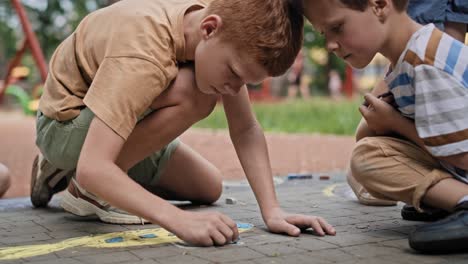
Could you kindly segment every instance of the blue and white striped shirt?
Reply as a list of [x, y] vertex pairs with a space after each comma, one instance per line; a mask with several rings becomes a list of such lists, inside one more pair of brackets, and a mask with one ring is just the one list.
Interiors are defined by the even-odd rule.
[[[394, 96], [399, 111], [405, 116], [414, 120], [419, 137], [423, 140], [426, 147], [431, 154], [436, 157], [443, 157], [468, 152], [468, 47], [446, 34], [438, 30], [433, 24], [429, 24], [416, 31], [411, 38], [393, 70], [386, 76], [385, 80]], [[468, 184], [468, 172], [441, 161], [443, 166], [457, 178]]]

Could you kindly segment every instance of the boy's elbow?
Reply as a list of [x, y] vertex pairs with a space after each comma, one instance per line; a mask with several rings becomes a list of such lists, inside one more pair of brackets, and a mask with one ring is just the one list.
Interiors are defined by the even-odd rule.
[[0, 163], [0, 197], [8, 190], [11, 184], [11, 178], [10, 173], [7, 167]]
[[247, 135], [263, 135], [263, 130], [259, 123], [255, 120], [253, 121], [245, 124], [241, 127], [234, 129], [231, 126], [229, 130], [231, 139], [237, 139], [243, 137]]

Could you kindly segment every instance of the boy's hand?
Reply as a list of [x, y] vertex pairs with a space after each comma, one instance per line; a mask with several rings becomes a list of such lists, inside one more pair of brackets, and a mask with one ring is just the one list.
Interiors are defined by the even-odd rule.
[[327, 234], [330, 235], [335, 235], [336, 233], [335, 229], [322, 218], [321, 217], [301, 215], [302, 214], [293, 214], [285, 213], [281, 208], [275, 208], [270, 211], [264, 218], [266, 224], [269, 230], [274, 233], [285, 233], [291, 236], [297, 236], [301, 233], [301, 229], [313, 228], [318, 235], [323, 236]]
[[174, 219], [174, 225], [172, 231], [181, 239], [190, 244], [198, 246], [219, 246], [227, 244], [237, 240], [239, 236], [237, 225], [232, 219], [218, 212], [195, 212], [181, 211], [181, 215]]
[[369, 128], [376, 132], [377, 135], [383, 135], [393, 131], [391, 126], [394, 124], [394, 120], [401, 118], [401, 115], [387, 102], [383, 99], [378, 98], [368, 92], [364, 97], [366, 102], [365, 104], [360, 106], [359, 110], [366, 121]]

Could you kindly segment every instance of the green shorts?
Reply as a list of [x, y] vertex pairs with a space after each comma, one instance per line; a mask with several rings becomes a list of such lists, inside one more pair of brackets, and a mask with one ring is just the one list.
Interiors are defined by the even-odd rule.
[[[84, 108], [77, 117], [68, 121], [60, 122], [43, 115], [39, 110], [37, 115], [36, 130], [36, 144], [47, 161], [48, 161], [55, 167], [66, 170], [72, 170], [76, 168], [81, 150], [91, 122], [94, 116], [93, 112], [88, 108]], [[179, 144], [179, 140], [175, 139], [160, 151], [154, 153], [137, 164], [128, 171], [129, 176], [144, 187], [155, 186], [172, 154]]]

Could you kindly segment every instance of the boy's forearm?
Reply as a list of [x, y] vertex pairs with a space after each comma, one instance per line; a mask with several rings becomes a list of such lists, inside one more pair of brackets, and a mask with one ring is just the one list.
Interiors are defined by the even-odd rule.
[[361, 120], [356, 130], [355, 137], [356, 142], [362, 139], [362, 138], [375, 136], [377, 135], [373, 130], [368, 127], [367, 123], [364, 118], [361, 118]]
[[[414, 122], [411, 121], [403, 117], [396, 125], [397, 128], [395, 132], [400, 134], [419, 146], [423, 149], [427, 151], [423, 141], [419, 136], [416, 129]], [[456, 155], [445, 157], [434, 157], [440, 160], [447, 162], [452, 165], [461, 169], [468, 170], [468, 153], [462, 153]]]
[[[371, 129], [369, 127], [365, 119], [361, 117], [361, 120], [356, 130], [355, 137], [356, 141], [358, 141], [363, 138], [368, 137], [377, 136], [377, 134]], [[383, 80], [380, 80], [376, 85], [371, 92], [374, 96], [378, 96], [382, 94], [386, 93], [390, 90], [386, 84]]]
[[417, 145], [423, 149], [426, 150], [426, 148], [423, 141], [419, 136], [416, 129], [414, 122], [402, 116], [395, 122], [394, 127], [395, 127], [394, 131]]
[[230, 135], [242, 166], [258, 202], [263, 215], [268, 214], [268, 211], [272, 208], [279, 207], [273, 183], [271, 168], [266, 141], [263, 131], [257, 123], [248, 130], [236, 135]]

